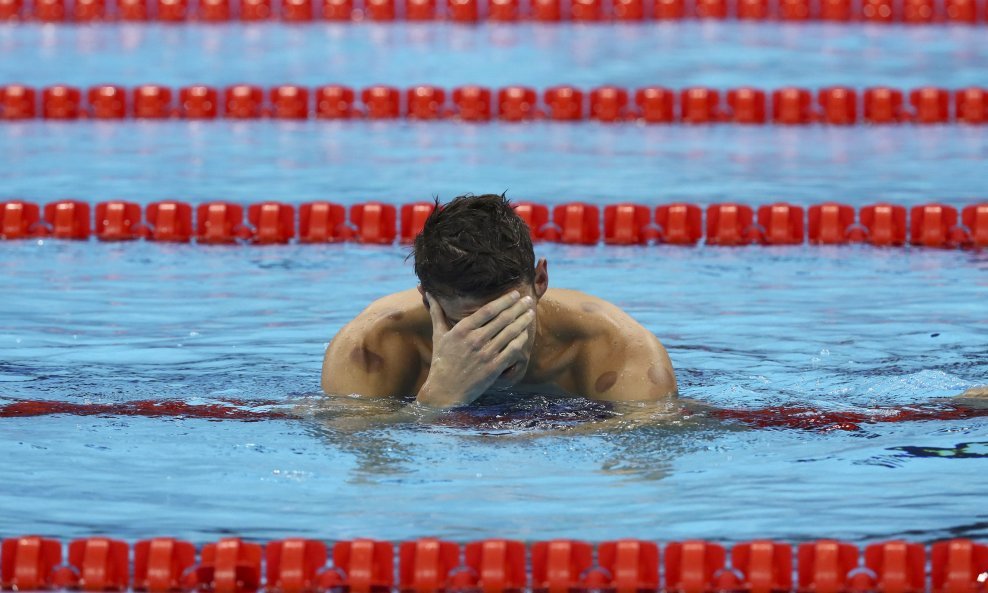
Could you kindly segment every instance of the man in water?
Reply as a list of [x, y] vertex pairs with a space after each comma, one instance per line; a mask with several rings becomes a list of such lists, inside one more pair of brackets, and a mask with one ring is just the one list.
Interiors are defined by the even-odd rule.
[[490, 391], [557, 393], [609, 401], [653, 401], [677, 397], [676, 380], [669, 357], [658, 339], [615, 305], [575, 290], [549, 289], [547, 260], [535, 260], [529, 228], [502, 195], [462, 196], [431, 213], [414, 245], [414, 267], [420, 286], [376, 300], [336, 335], [325, 353], [321, 386], [328, 395], [356, 395], [375, 398], [415, 396], [420, 404], [438, 409], [467, 405]]

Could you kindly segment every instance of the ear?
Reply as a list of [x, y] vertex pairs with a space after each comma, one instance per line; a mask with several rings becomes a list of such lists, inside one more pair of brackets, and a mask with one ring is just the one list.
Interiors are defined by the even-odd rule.
[[426, 293], [421, 285], [417, 285], [417, 289], [421, 296], [424, 307], [428, 310], [430, 309], [430, 305], [426, 297]]
[[541, 258], [536, 265], [534, 277], [534, 288], [536, 298], [541, 298], [545, 293], [548, 288], [549, 277], [548, 276], [548, 266], [545, 258]]

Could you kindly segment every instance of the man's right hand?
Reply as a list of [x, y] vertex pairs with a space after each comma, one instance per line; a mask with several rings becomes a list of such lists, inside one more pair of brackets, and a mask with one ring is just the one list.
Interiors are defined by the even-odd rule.
[[426, 293], [433, 329], [433, 343], [432, 360], [429, 374], [416, 400], [423, 405], [443, 408], [469, 404], [485, 392], [508, 367], [522, 360], [529, 329], [535, 318], [533, 298], [528, 296], [521, 298], [517, 291], [512, 291], [487, 304], [450, 327], [442, 308], [432, 296]]

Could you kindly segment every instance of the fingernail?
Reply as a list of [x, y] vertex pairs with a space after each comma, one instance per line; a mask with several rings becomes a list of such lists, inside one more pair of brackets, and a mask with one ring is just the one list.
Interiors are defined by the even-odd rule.
[[531, 296], [527, 296], [522, 299], [523, 304], [529, 305], [533, 302], [533, 298]]
[[517, 300], [520, 296], [520, 293], [517, 291], [512, 291], [511, 294], [512, 299], [513, 299]]

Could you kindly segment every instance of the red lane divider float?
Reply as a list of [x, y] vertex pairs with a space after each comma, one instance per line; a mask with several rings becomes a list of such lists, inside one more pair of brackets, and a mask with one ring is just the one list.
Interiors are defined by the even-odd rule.
[[496, 593], [527, 591], [553, 593], [583, 591], [708, 593], [718, 591], [753, 593], [872, 591], [878, 593], [980, 593], [988, 568], [988, 545], [967, 539], [954, 539], [927, 545], [897, 540], [874, 543], [861, 548], [850, 542], [819, 540], [797, 544], [766, 540], [741, 542], [728, 549], [717, 543], [698, 540], [665, 543], [628, 539], [597, 543], [562, 539], [533, 542], [529, 548], [522, 541], [491, 539], [460, 544], [431, 538], [402, 542], [396, 547], [392, 542], [367, 539], [335, 542], [331, 547], [319, 540], [294, 538], [260, 544], [233, 537], [202, 545], [197, 558], [193, 543], [163, 536], [134, 543], [102, 537], [71, 540], [63, 565], [63, 544], [59, 540], [34, 536], [8, 538], [2, 541], [2, 587], [13, 591], [66, 587], [88, 591], [120, 591], [128, 588], [151, 593], [206, 591], [218, 593], [246, 593], [262, 589], [282, 593], [318, 593], [340, 589], [353, 593], [429, 593], [462, 591]]
[[220, 420], [258, 421], [262, 420], [288, 418], [289, 414], [260, 408], [283, 405], [285, 402], [269, 401], [250, 401], [195, 405], [180, 400], [145, 400], [100, 404], [84, 404], [58, 401], [36, 400], [23, 400], [0, 405], [0, 417], [26, 417], [56, 415], [98, 416], [181, 417]]
[[[847, 204], [827, 203], [804, 207], [783, 202], [754, 207], [735, 203], [711, 204], [704, 211], [699, 205], [684, 203], [665, 204], [654, 207], [632, 203], [610, 204], [603, 207], [578, 201], [550, 207], [530, 202], [518, 202], [514, 208], [530, 228], [534, 240], [579, 245], [645, 245], [649, 244], [696, 245], [703, 239], [707, 245], [726, 246], [765, 245], [832, 245], [863, 243], [886, 247], [909, 245], [934, 248], [988, 248], [988, 201], [961, 208], [935, 203], [906, 207], [882, 202], [864, 206], [857, 211]], [[398, 206], [376, 202], [359, 203], [348, 207], [328, 202], [310, 202], [296, 207], [287, 203], [267, 202], [245, 206], [227, 202], [212, 202], [196, 205], [174, 201], [154, 202], [143, 208], [136, 203], [123, 201], [100, 202], [93, 207], [82, 201], [66, 200], [40, 205], [18, 200], [0, 202], [0, 240], [49, 238], [75, 240], [128, 241], [143, 239], [151, 241], [210, 244], [266, 244], [354, 242], [385, 245], [413, 242], [433, 209], [432, 202], [415, 202]]]
[[809, 0], [618, 0], [609, 3], [598, 0], [533, 0], [527, 3], [516, 0], [444, 0], [295, 0], [129, 0], [0, 0], [0, 21], [33, 21], [47, 23], [87, 23], [105, 21], [181, 23], [186, 22], [220, 23], [232, 21], [254, 22], [276, 20], [292, 23], [319, 21], [331, 22], [364, 21], [388, 22], [399, 20], [418, 22], [443, 21], [473, 25], [481, 21], [504, 22], [531, 21], [549, 23], [568, 21], [587, 23], [657, 21], [676, 21], [685, 19], [800, 22], [817, 21], [844, 23], [858, 22], [875, 24], [904, 23], [916, 25], [939, 23], [975, 24], [985, 20], [983, 5], [976, 0], [903, 0], [899, 2], [891, 0], [822, 0], [816, 3]]
[[608, 123], [628, 121], [661, 124], [683, 123], [687, 124], [798, 125], [820, 124], [840, 126], [860, 124], [881, 125], [962, 123], [976, 125], [988, 123], [988, 88], [974, 87], [952, 90], [930, 86], [906, 91], [885, 87], [873, 87], [860, 90], [848, 87], [829, 87], [816, 90], [792, 87], [768, 91], [747, 87], [726, 90], [698, 87], [676, 90], [663, 87], [623, 88], [603, 85], [588, 91], [570, 86], [557, 86], [542, 91], [518, 85], [496, 89], [469, 85], [448, 90], [426, 85], [403, 89], [382, 85], [357, 90], [337, 84], [313, 88], [287, 84], [266, 89], [255, 85], [241, 84], [222, 88], [197, 85], [173, 89], [158, 85], [144, 85], [130, 89], [110, 84], [83, 89], [59, 84], [39, 89], [17, 84], [0, 85], [0, 121], [43, 119], [53, 121], [145, 119], [156, 120], [175, 118], [193, 120], [273, 118], [283, 120], [349, 120], [356, 119], [389, 120], [401, 118], [422, 121], [452, 119], [467, 122], [524, 122], [535, 121], [574, 122], [588, 120]]

